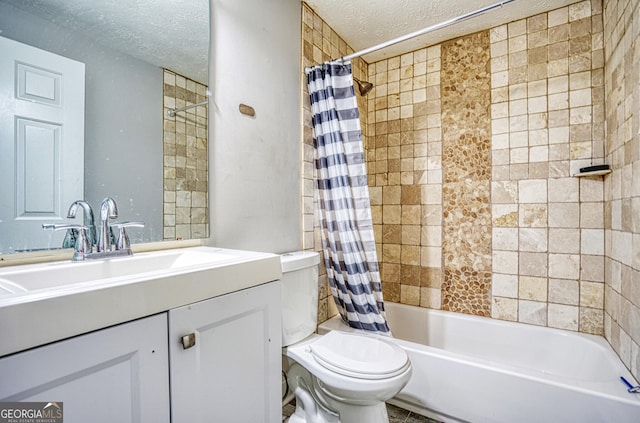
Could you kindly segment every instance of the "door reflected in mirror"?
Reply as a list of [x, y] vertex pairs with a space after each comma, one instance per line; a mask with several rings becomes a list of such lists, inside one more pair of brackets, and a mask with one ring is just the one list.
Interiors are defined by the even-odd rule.
[[[84, 84], [75, 75], [63, 83], [65, 88], [73, 82], [84, 86], [82, 118], [73, 117], [81, 132], [79, 147], [65, 155], [60, 154], [74, 125], [59, 122], [50, 116], [30, 116], [27, 108], [39, 105], [31, 98], [19, 99], [13, 83], [0, 85], [0, 103], [14, 105], [0, 108], [0, 165], [3, 169], [1, 195], [18, 201], [0, 202], [0, 254], [61, 248], [64, 234], [40, 230], [43, 219], [50, 223], [77, 222], [66, 217], [71, 201], [83, 199], [96, 208], [104, 197], [111, 196], [118, 202], [119, 220], [145, 221], [145, 228], [130, 233], [132, 243], [208, 237], [208, 217], [207, 104], [168, 116], [167, 110], [204, 102], [207, 98], [209, 33], [209, 0], [160, 0], [154, 4], [153, 14], [135, 2], [124, 0], [105, 2], [87, 2], [83, 0], [1, 0], [0, 5], [0, 37], [81, 64], [84, 68]], [[42, 90], [45, 97], [56, 89], [55, 83], [46, 86], [46, 63], [38, 62], [26, 76], [31, 85], [27, 92]], [[18, 63], [28, 64], [33, 58], [24, 55], [1, 67], [2, 78], [16, 81]], [[7, 56], [7, 44], [0, 44], [1, 57]], [[68, 76], [67, 71], [52, 71], [56, 74]], [[64, 104], [70, 96], [59, 96]], [[66, 104], [50, 106], [62, 110]], [[65, 110], [63, 116], [72, 116]]]

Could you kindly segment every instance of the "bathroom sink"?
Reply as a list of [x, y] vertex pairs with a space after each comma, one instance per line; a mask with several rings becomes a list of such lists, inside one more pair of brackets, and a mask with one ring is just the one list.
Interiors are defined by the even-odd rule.
[[192, 267], [210, 267], [231, 262], [240, 257], [231, 250], [227, 250], [197, 247], [165, 251], [141, 253], [132, 256], [108, 259], [79, 262], [62, 262], [37, 265], [21, 266], [11, 270], [0, 269], [0, 296], [10, 293], [28, 292], [37, 290], [58, 288], [85, 283], [95, 284], [101, 281], [124, 277], [130, 279], [158, 272], [165, 273], [179, 271]]
[[199, 246], [138, 253], [131, 256], [73, 262], [69, 261], [0, 267], [0, 357], [37, 346], [163, 312], [280, 279], [282, 275], [279, 255], [268, 253]]
[[26, 290], [21, 286], [11, 281], [1, 278], [0, 279], [0, 297], [20, 292], [26, 292]]

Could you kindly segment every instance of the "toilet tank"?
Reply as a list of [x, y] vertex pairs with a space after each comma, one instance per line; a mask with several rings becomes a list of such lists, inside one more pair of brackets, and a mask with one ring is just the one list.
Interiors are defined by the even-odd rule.
[[300, 251], [281, 254], [282, 280], [281, 278], [282, 294], [282, 347], [287, 346], [295, 343], [314, 333], [317, 325], [318, 303], [318, 265], [320, 261], [319, 254], [313, 251]]

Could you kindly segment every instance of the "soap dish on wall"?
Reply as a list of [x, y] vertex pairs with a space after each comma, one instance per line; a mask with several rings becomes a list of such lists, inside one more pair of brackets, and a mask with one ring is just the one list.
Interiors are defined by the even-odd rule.
[[611, 168], [607, 163], [602, 165], [596, 165], [584, 167], [579, 169], [579, 172], [573, 175], [575, 177], [598, 176], [605, 175], [611, 173]]

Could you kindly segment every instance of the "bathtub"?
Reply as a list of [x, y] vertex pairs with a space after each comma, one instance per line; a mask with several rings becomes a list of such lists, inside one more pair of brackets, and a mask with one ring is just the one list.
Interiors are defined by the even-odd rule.
[[[506, 423], [575, 422], [640, 422], [640, 394], [630, 394], [620, 379], [621, 375], [632, 383], [636, 382], [603, 337], [560, 330], [386, 302], [388, 321], [396, 343], [405, 349], [412, 363], [413, 373], [411, 380], [391, 403], [422, 415], [446, 422], [502, 422]], [[319, 333], [335, 330], [357, 331], [347, 327], [337, 316], [319, 326]]]

